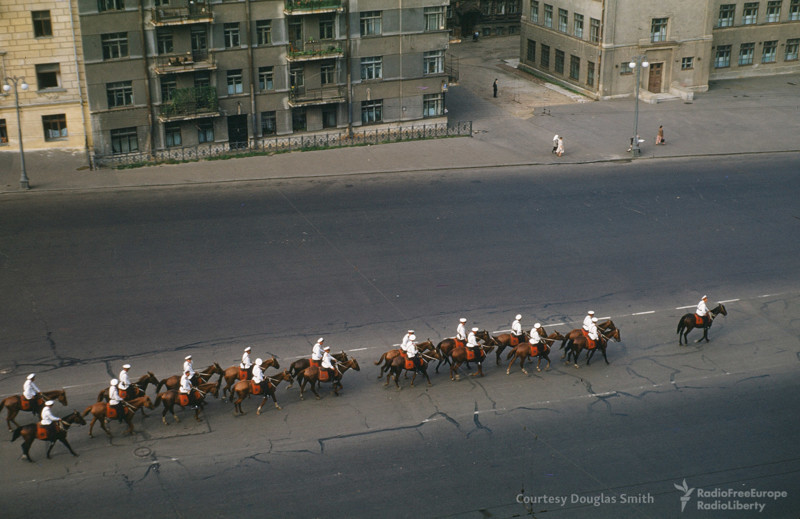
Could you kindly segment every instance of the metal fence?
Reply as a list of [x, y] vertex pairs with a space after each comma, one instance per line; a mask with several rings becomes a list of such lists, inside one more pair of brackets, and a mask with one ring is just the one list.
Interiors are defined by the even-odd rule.
[[177, 162], [260, 154], [365, 145], [472, 135], [472, 120], [467, 122], [428, 124], [354, 131], [351, 136], [345, 131], [331, 133], [268, 137], [253, 139], [249, 142], [232, 142], [168, 148], [150, 153], [140, 152], [102, 156], [95, 156], [95, 167], [117, 167], [131, 165]]

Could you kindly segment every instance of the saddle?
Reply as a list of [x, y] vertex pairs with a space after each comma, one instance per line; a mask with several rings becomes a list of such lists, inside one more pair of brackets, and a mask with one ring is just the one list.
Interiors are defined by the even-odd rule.
[[482, 360], [485, 355], [484, 355], [482, 347], [478, 347], [474, 348], [466, 348], [467, 352], [467, 361]]
[[699, 327], [702, 326], [704, 326], [705, 322], [704, 317], [701, 316], [695, 313], [694, 315], [695, 317], [695, 325]]
[[118, 389], [118, 391], [120, 398], [124, 400], [128, 398], [128, 395], [129, 389]]
[[26, 411], [30, 411], [32, 407], [32, 405], [31, 400], [27, 399], [23, 396], [21, 396], [20, 399], [20, 404], [21, 410]]
[[539, 346], [540, 345], [536, 344], [537, 345], [531, 344], [530, 349], [530, 356], [534, 357], [539, 355]]
[[591, 339], [587, 336], [586, 340], [587, 342], [587, 346], [586, 346], [588, 350], [592, 350], [596, 348], [597, 346], [597, 341]]
[[327, 382], [330, 378], [330, 374], [328, 370], [322, 367], [319, 371], [319, 381], [322, 382]]
[[184, 407], [189, 405], [189, 395], [185, 393], [179, 393], [178, 396], [178, 404]]
[[318, 367], [318, 369], [321, 365], [321, 361], [312, 359], [309, 360], [311, 368], [312, 367]]
[[453, 338], [453, 339], [455, 343], [455, 348], [464, 347], [466, 347], [466, 342], [461, 340], [457, 338]]
[[117, 409], [108, 402], [106, 405], [106, 417], [109, 419], [117, 419], [122, 420], [127, 412], [129, 412], [124, 407], [121, 416]]
[[37, 439], [42, 440], [47, 440], [48, 436], [48, 427], [37, 422], [36, 437]]
[[415, 369], [415, 365], [413, 360], [409, 358], [404, 354], [405, 368], [407, 370], [411, 370]]
[[238, 379], [241, 380], [247, 380], [248, 376], [248, 370], [244, 369], [243, 370], [240, 366], [238, 374]]
[[519, 345], [520, 341], [518, 337], [512, 334], [510, 336], [510, 346], [514, 347], [518, 345]]
[[586, 329], [582, 328], [581, 327], [581, 332], [585, 338], [586, 337], [588, 340], [588, 331]]
[[262, 387], [260, 383], [257, 383], [252, 380], [250, 380], [250, 393], [254, 395], [260, 395], [262, 391]]

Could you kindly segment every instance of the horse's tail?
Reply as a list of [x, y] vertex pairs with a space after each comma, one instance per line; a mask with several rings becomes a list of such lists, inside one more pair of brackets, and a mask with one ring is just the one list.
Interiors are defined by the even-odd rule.
[[[82, 412], [81, 416], [85, 417], [87, 415], [91, 412], [93, 406], [91, 405], [90, 405]], [[99, 403], [99, 400], [98, 401]]]
[[1, 399], [3, 400], [0, 400], [0, 410], [1, 412], [5, 405], [5, 399]]
[[677, 334], [681, 334], [685, 328], [685, 325], [684, 320], [682, 317], [679, 321], [677, 328]]
[[514, 348], [512, 348], [509, 353], [508, 353], [506, 358], [507, 360], [512, 358], [517, 350]]
[[167, 379], [163, 379], [159, 381], [156, 386], [156, 392], [157, 394], [161, 392], [161, 388], [166, 384]]
[[375, 362], [374, 365], [378, 365], [382, 364], [385, 360], [386, 356], [387, 353], [383, 353], [378, 361]]
[[101, 402], [104, 398], [106, 390], [107, 389], [103, 389], [98, 395], [97, 400], [97, 402]]
[[11, 442], [15, 441], [16, 439], [20, 437], [21, 434], [22, 426], [18, 426], [13, 432]]
[[156, 396], [156, 398], [154, 402], [154, 407], [160, 404], [162, 399], [162, 394], [164, 393], [158, 392]]

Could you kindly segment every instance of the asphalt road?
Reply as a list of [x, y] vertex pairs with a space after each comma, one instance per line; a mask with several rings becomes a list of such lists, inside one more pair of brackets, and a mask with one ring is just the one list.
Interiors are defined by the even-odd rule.
[[[343, 396], [299, 401], [296, 388], [277, 392], [284, 409], [255, 417], [253, 401], [244, 404], [249, 415], [233, 419], [229, 405], [212, 401], [200, 425], [183, 412], [181, 423], [164, 427], [156, 414], [136, 423], [139, 434], [126, 438], [116, 423], [114, 440], [88, 439], [85, 427], [69, 433], [79, 459], [56, 446], [54, 459], [45, 461], [43, 445], [33, 447], [34, 465], [19, 461], [19, 443], [0, 445], [0, 458], [7, 469], [0, 478], [0, 501], [12, 517], [50, 513], [57, 502], [66, 518], [134, 509], [152, 517], [227, 516], [264, 512], [279, 516], [322, 517], [426, 516], [507, 517], [527, 513], [523, 501], [530, 500], [537, 517], [681, 517], [679, 483], [697, 489], [731, 488], [789, 492], [766, 503], [768, 517], [797, 517], [800, 455], [796, 442], [799, 280], [797, 155], [708, 161], [668, 160], [658, 162], [320, 179], [76, 195], [9, 196], [0, 205], [1, 281], [0, 394], [18, 393], [27, 372], [36, 371], [41, 388], [67, 387], [71, 407], [82, 410], [126, 360], [136, 376], [149, 369], [161, 377], [177, 372], [186, 353], [193, 353], [197, 365], [234, 365], [246, 344], [259, 356], [277, 355], [283, 363], [307, 353], [318, 336], [358, 357], [362, 371], [346, 374]], [[577, 370], [554, 359], [552, 371], [527, 375], [488, 365], [485, 378], [451, 382], [441, 373], [430, 388], [383, 389], [372, 363], [411, 326], [421, 339], [452, 336], [458, 316], [491, 331], [507, 328], [515, 313], [522, 313], [524, 324], [569, 331], [589, 308], [614, 319], [622, 332], [622, 342], [609, 347], [610, 366], [599, 360]], [[713, 324], [710, 344], [677, 347], [676, 320], [705, 293], [726, 305], [729, 314]], [[700, 498], [692, 497], [683, 516], [724, 517], [733, 512], [695, 509]], [[570, 501], [564, 505], [543, 503], [545, 495]]]

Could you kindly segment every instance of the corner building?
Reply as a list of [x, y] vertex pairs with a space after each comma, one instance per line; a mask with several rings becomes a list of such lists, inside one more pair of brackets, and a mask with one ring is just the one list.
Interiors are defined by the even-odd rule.
[[800, 0], [727, 1], [723, 0], [524, 0], [521, 25], [520, 67], [596, 99], [605, 99], [634, 94], [636, 74], [628, 65], [635, 57], [643, 56], [651, 66], [640, 70], [641, 97], [678, 96], [686, 99], [707, 90], [709, 80], [727, 79], [799, 72], [798, 39], [800, 35]]
[[87, 79], [96, 154], [107, 155], [219, 143], [241, 148], [259, 139], [309, 132], [322, 132], [378, 125], [399, 125], [420, 119], [444, 117], [443, 90], [447, 77], [443, 66], [449, 39], [445, 19], [448, 2], [440, 0], [234, 0], [79, 0]]

